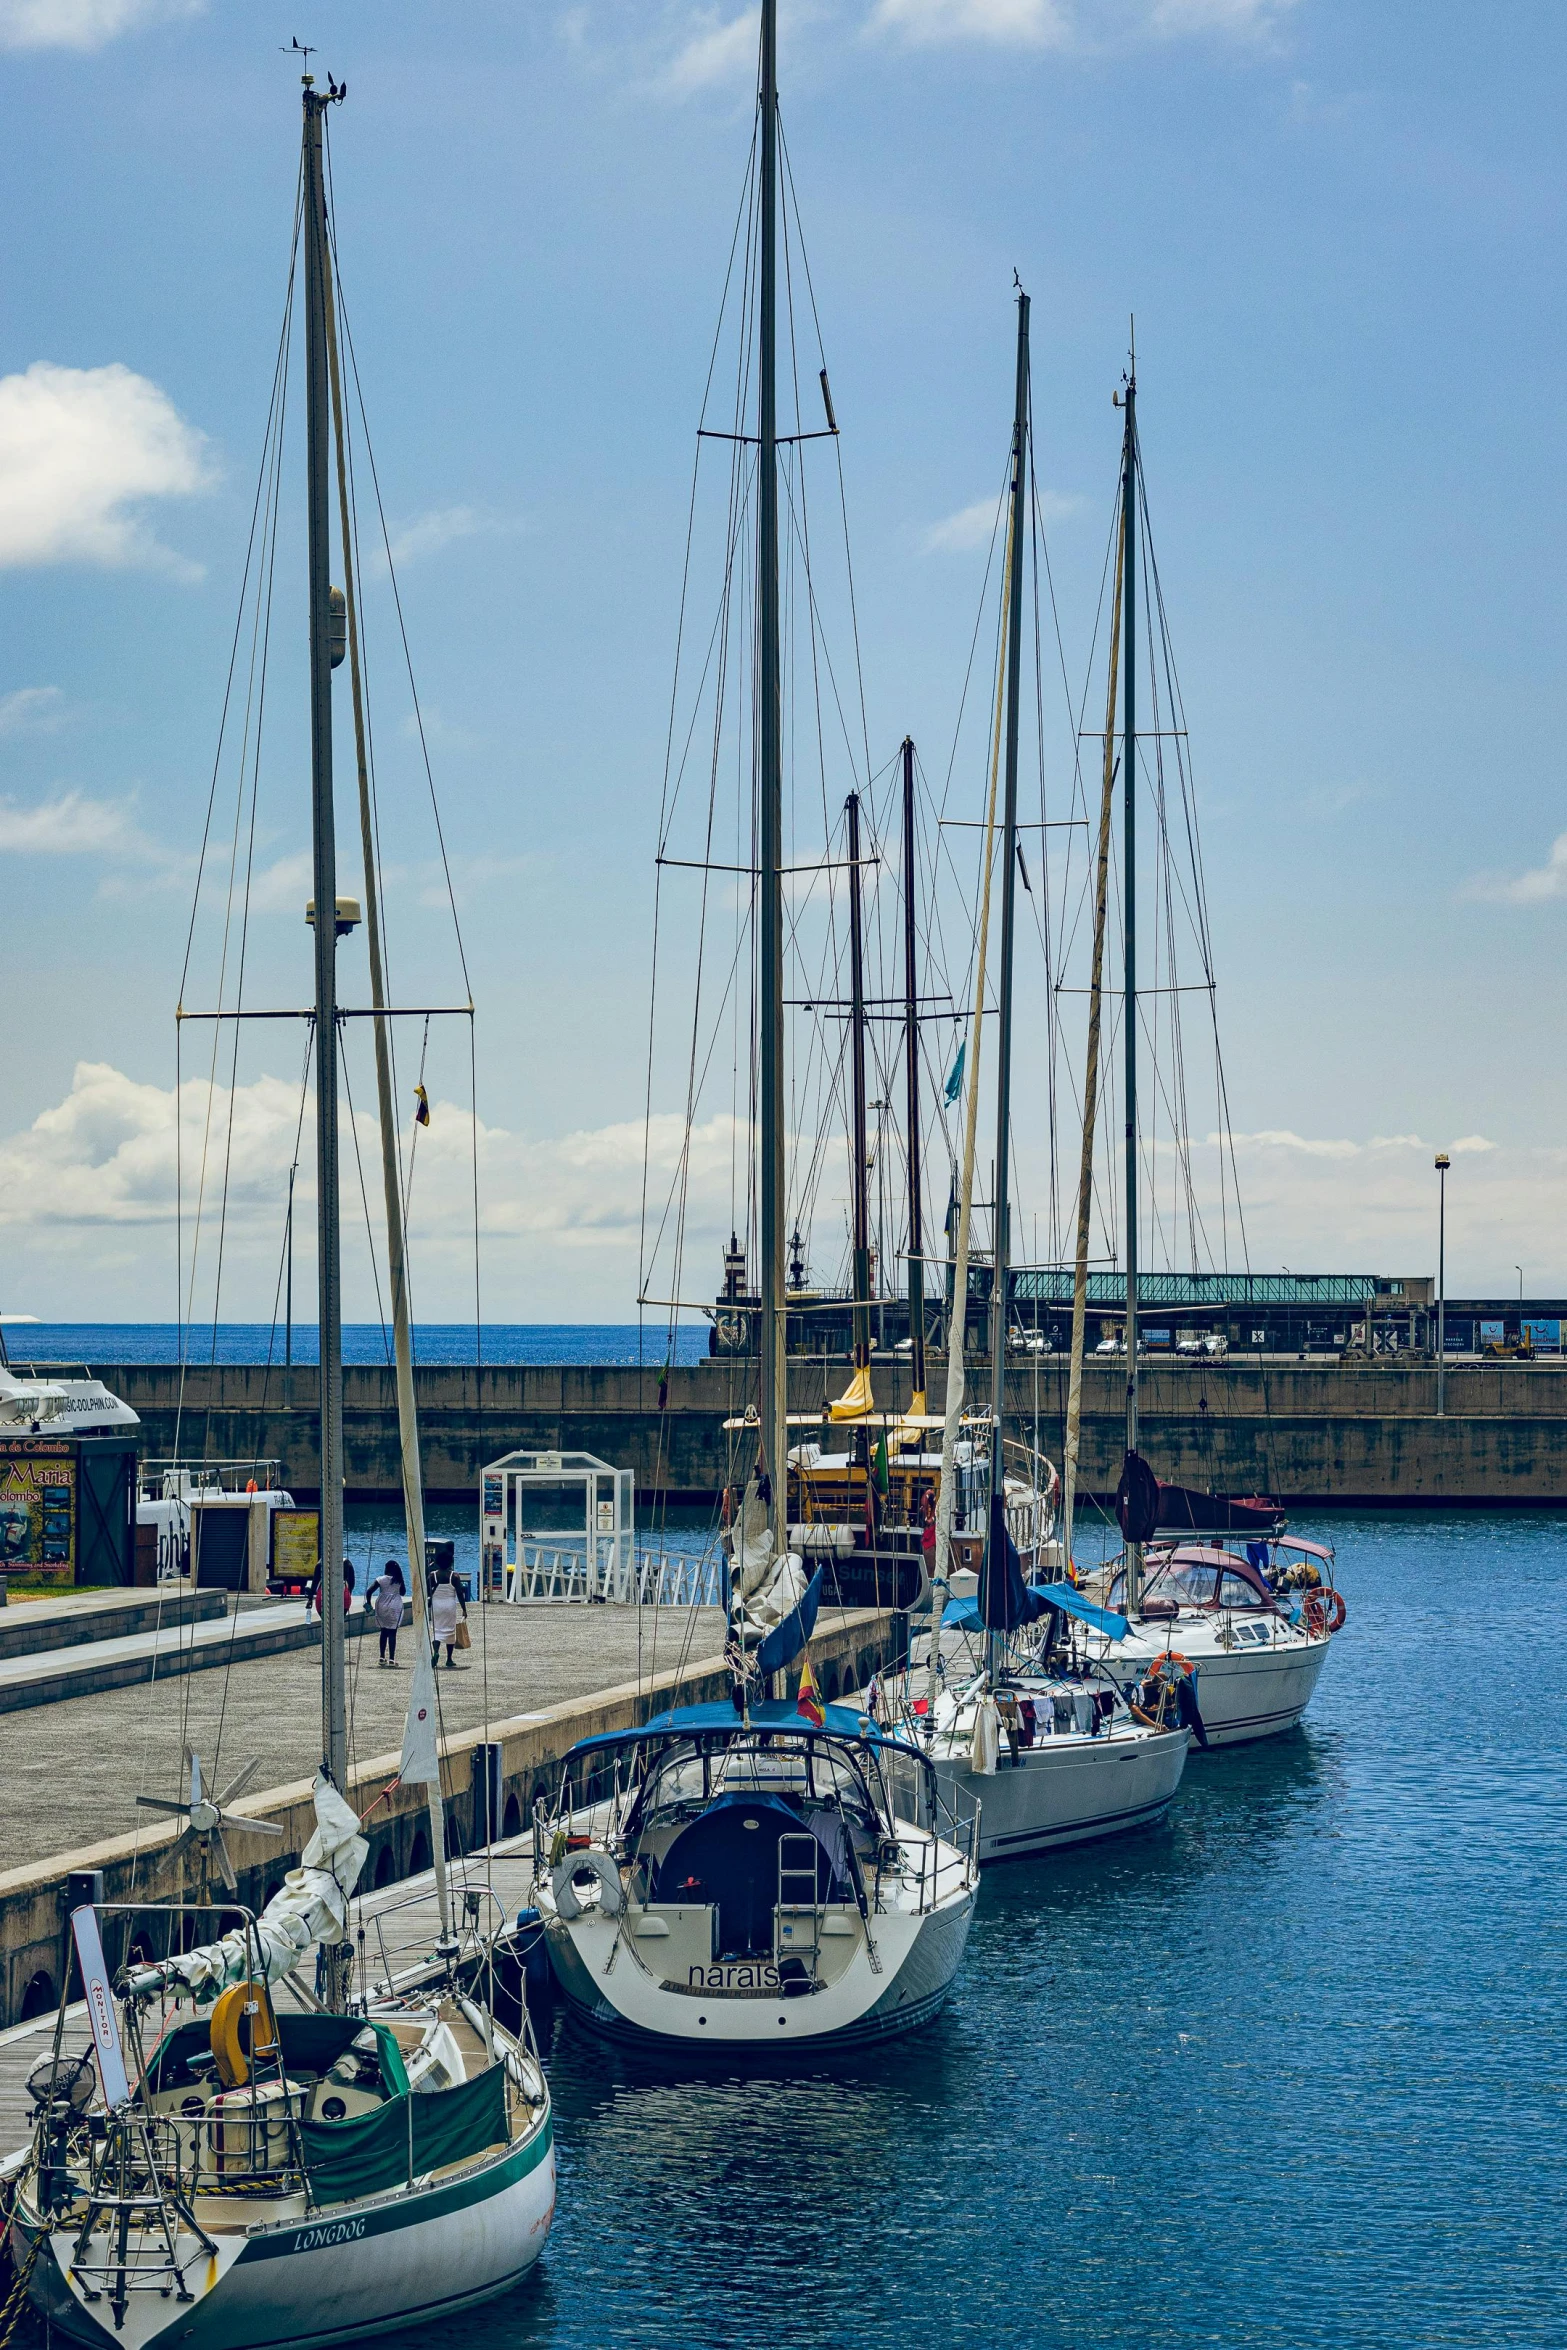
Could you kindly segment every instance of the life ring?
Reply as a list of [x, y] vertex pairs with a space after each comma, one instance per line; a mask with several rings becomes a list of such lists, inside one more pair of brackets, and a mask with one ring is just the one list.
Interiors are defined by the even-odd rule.
[[1155, 1658], [1149, 1670], [1151, 1676], [1159, 1673], [1163, 1666], [1179, 1667], [1182, 1678], [1191, 1678], [1195, 1670], [1191, 1662], [1182, 1653], [1168, 1649]]
[[599, 1887], [597, 1906], [601, 1914], [611, 1919], [618, 1918], [624, 1907], [624, 1893], [619, 1871], [609, 1854], [601, 1849], [587, 1849], [564, 1857], [553, 1871], [551, 1883], [557, 1913], [566, 1923], [575, 1922], [592, 1904], [588, 1889], [578, 1890], [574, 1881], [589, 1873], [597, 1880]]
[[209, 2043], [225, 2089], [242, 2088], [250, 2078], [252, 2057], [275, 2056], [279, 2045], [276, 2021], [265, 1984], [244, 1980], [225, 1989], [214, 2004], [209, 2025]]
[[1305, 1617], [1308, 1630], [1314, 1635], [1332, 1635], [1342, 1628], [1347, 1619], [1347, 1605], [1341, 1593], [1331, 1588], [1319, 1593], [1311, 1593], [1305, 1601]]

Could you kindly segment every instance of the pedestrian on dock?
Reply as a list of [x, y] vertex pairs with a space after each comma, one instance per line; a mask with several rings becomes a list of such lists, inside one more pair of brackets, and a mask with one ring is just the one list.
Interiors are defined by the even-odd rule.
[[396, 1647], [398, 1631], [402, 1624], [406, 1595], [405, 1581], [401, 1567], [395, 1560], [388, 1560], [382, 1574], [367, 1594], [367, 1607], [373, 1611], [378, 1627], [380, 1666], [396, 1669]]
[[[352, 1606], [354, 1573], [351, 1560], [346, 1557], [343, 1561], [343, 1590], [342, 1603], [344, 1615], [349, 1615]], [[309, 1607], [318, 1617], [322, 1611], [322, 1571], [319, 1567], [308, 1592]]]
[[437, 1649], [445, 1645], [447, 1669], [454, 1669], [454, 1650], [459, 1645], [466, 1645], [466, 1604], [454, 1578], [451, 1566], [444, 1564], [438, 1570], [429, 1605], [432, 1666], [438, 1662]]

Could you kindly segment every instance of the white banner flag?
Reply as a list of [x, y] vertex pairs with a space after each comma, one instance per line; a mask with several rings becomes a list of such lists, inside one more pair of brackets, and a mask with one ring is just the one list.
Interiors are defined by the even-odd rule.
[[428, 1643], [416, 1625], [413, 1676], [407, 1713], [400, 1771], [401, 1782], [411, 1784], [439, 1783], [437, 1738], [436, 1684]]
[[71, 1926], [83, 1980], [85, 2000], [99, 2068], [99, 2077], [105, 2103], [113, 2111], [127, 2103], [130, 2092], [96, 1911], [92, 1906], [83, 1906], [71, 1912]]

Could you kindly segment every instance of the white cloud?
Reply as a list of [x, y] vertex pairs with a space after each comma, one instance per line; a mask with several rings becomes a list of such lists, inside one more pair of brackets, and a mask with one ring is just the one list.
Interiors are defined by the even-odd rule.
[[118, 363], [85, 371], [38, 360], [23, 373], [0, 378], [0, 568], [66, 562], [158, 569], [188, 578], [199, 576], [199, 568], [160, 544], [141, 510], [149, 499], [193, 495], [213, 479], [204, 436], [185, 422], [160, 388]]
[[700, 29], [691, 34], [658, 79], [661, 88], [677, 97], [712, 89], [755, 84], [759, 43], [759, 10], [753, 7], [726, 21], [715, 12], [705, 12], [699, 20]]
[[[998, 527], [999, 499], [983, 497], [926, 529], [921, 540], [922, 551], [929, 553], [968, 552], [988, 546]], [[1046, 490], [1039, 492], [1039, 508], [1046, 524], [1062, 521], [1078, 512], [1084, 503], [1080, 497]]]
[[1039, 47], [1064, 47], [1071, 38], [1071, 23], [1059, 0], [876, 0], [871, 24], [919, 45], [966, 41]]
[[120, 35], [159, 21], [187, 18], [202, 12], [206, 0], [0, 0], [0, 48], [17, 50], [51, 48], [93, 51]]
[[64, 697], [59, 687], [47, 686], [18, 689], [0, 698], [0, 738], [57, 731], [64, 721]]
[[1243, 41], [1267, 34], [1296, 0], [875, 0], [869, 25], [916, 45], [964, 43], [1060, 50], [1097, 48], [1130, 40], [1216, 36]]
[[397, 566], [404, 568], [463, 539], [493, 531], [501, 526], [469, 505], [455, 505], [432, 510], [389, 533], [392, 560]]
[[1472, 898], [1503, 903], [1526, 904], [1540, 903], [1567, 896], [1567, 831], [1556, 836], [1544, 865], [1514, 877], [1484, 874], [1471, 883], [1465, 894]]
[[155, 862], [161, 853], [136, 824], [130, 803], [98, 800], [73, 790], [27, 808], [9, 800], [0, 800], [0, 851], [7, 854], [128, 856]]

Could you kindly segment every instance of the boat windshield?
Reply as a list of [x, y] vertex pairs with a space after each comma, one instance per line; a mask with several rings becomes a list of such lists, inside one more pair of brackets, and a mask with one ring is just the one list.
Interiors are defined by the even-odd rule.
[[797, 1801], [802, 1806], [831, 1801], [872, 1828], [876, 1826], [875, 1807], [865, 1782], [848, 1756], [821, 1742], [797, 1740], [774, 1740], [764, 1737], [754, 1741], [729, 1743], [715, 1751], [684, 1742], [663, 1751], [652, 1765], [639, 1790], [625, 1829], [631, 1835], [662, 1823], [688, 1819], [717, 1797], [762, 1793]]

